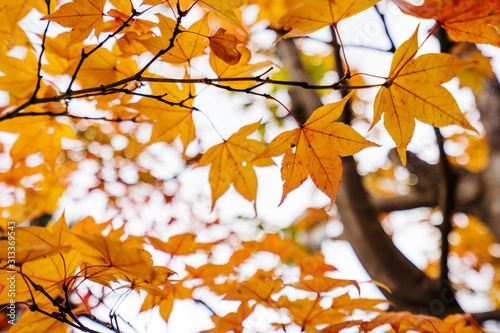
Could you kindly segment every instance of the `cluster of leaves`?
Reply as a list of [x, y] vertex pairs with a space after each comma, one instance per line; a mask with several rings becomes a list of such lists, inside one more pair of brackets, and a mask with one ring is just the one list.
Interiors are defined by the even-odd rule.
[[[380, 312], [385, 301], [352, 297], [338, 290], [360, 291], [357, 281], [328, 278], [331, 267], [319, 251], [309, 251], [295, 240], [268, 233], [255, 240], [246, 240], [235, 232], [211, 242], [200, 242], [196, 229], [166, 238], [150, 231], [144, 236], [133, 236], [109, 222], [99, 224], [89, 217], [68, 226], [63, 215], [57, 222], [46, 226], [42, 218], [53, 215], [73, 176], [92, 161], [99, 167], [90, 190], [113, 191], [109, 188], [119, 183], [130, 193], [137, 193], [138, 186], [151, 186], [146, 192], [159, 191], [167, 204], [175, 198], [161, 177], [154, 177], [141, 157], [151, 153], [150, 146], [162, 142], [177, 148], [186, 165], [208, 166], [213, 210], [217, 201], [231, 186], [251, 203], [256, 201], [258, 183], [254, 167], [274, 166], [273, 157], [284, 155], [280, 173], [284, 182], [282, 201], [309, 177], [334, 203], [342, 173], [341, 156], [349, 156], [374, 145], [348, 125], [337, 121], [352, 95], [317, 109], [305, 123], [276, 136], [268, 145], [249, 136], [262, 127], [260, 122], [248, 124], [195, 157], [186, 151], [201, 142], [192, 115], [204, 111], [194, 103], [205, 86], [265, 98], [290, 111], [279, 100], [258, 88], [274, 84], [333, 90], [378, 87], [372, 126], [384, 117], [384, 125], [397, 147], [401, 161], [406, 164], [406, 149], [413, 136], [415, 119], [436, 126], [457, 125], [474, 132], [449, 91], [441, 86], [474, 62], [443, 54], [419, 55], [418, 30], [395, 51], [390, 71], [377, 85], [352, 85], [361, 74], [352, 72], [346, 59], [347, 70], [338, 82], [325, 86], [268, 78], [273, 61], [253, 62], [249, 35], [240, 18], [244, 1], [222, 0], [144, 0], [141, 5], [129, 0], [76, 0], [64, 3], [50, 0], [1, 1], [0, 14], [4, 23], [0, 53], [0, 89], [9, 94], [0, 114], [0, 131], [17, 135], [1, 153], [11, 158], [7, 170], [0, 174], [6, 205], [0, 217], [2, 231], [8, 235], [10, 221], [31, 226], [16, 229], [16, 263], [0, 270], [1, 282], [14, 273], [17, 281], [15, 302], [27, 309], [9, 332], [47, 331], [66, 332], [69, 326], [87, 332], [98, 332], [85, 324], [87, 319], [120, 333], [120, 319], [113, 306], [108, 322], [100, 318], [97, 310], [109, 294], [124, 290], [144, 296], [141, 312], [157, 308], [167, 322], [176, 299], [197, 300], [195, 290], [206, 290], [224, 300], [240, 302], [236, 311], [223, 316], [213, 312], [214, 332], [243, 330], [245, 319], [258, 311], [286, 309], [285, 317], [269, 324], [278, 329], [297, 327], [306, 332], [335, 332], [352, 326], [367, 331], [388, 323], [395, 332], [417, 331], [428, 332], [477, 332], [482, 330], [466, 314], [441, 320], [431, 317], [385, 313], [370, 321], [352, 320], [353, 311]], [[375, 5], [379, 0], [319, 1], [253, 1], [249, 3], [260, 6], [259, 18], [269, 20], [272, 28], [286, 31], [282, 38], [301, 37], [330, 25], [338, 35], [337, 23]], [[442, 25], [454, 39], [500, 46], [495, 30], [500, 24], [500, 4], [440, 2], [430, 0], [418, 8], [394, 0], [409, 15], [436, 20], [435, 29]], [[246, 274], [243, 266], [264, 251], [280, 258], [273, 268]], [[184, 272], [153, 264], [152, 255], [158, 252], [185, 263]], [[45, 25], [35, 36], [27, 35], [19, 23], [25, 18]], [[222, 246], [232, 253], [226, 264], [212, 261], [213, 253]], [[188, 257], [202, 254], [207, 262], [197, 267], [188, 265]], [[9, 241], [1, 240], [0, 260], [8, 262]], [[11, 300], [6, 286], [0, 294], [0, 303], [8, 304]], [[111, 193], [110, 204], [120, 208], [127, 206]], [[126, 137], [126, 145], [113, 144], [113, 137]], [[144, 127], [152, 128], [150, 137], [140, 136]], [[218, 221], [204, 224], [203, 230], [217, 227]], [[195, 62], [208, 69], [199, 75]], [[284, 274], [291, 267], [298, 268], [298, 274]], [[75, 100], [86, 100], [84, 111]], [[124, 170], [133, 169], [132, 181]], [[147, 195], [138, 201], [147, 202]]]

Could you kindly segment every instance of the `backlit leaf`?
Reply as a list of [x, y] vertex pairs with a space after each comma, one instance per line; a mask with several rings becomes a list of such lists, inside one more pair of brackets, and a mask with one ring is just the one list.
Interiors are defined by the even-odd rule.
[[472, 64], [447, 54], [425, 54], [414, 58], [418, 49], [417, 30], [413, 36], [400, 46], [395, 52], [390, 71], [389, 86], [383, 86], [376, 96], [374, 104], [374, 117], [372, 126], [378, 122], [384, 113], [384, 125], [396, 144], [402, 163], [406, 165], [406, 150], [415, 130], [415, 119], [437, 127], [452, 125], [457, 125], [470, 130], [475, 131], [462, 114], [454, 98], [448, 90], [440, 85], [450, 80], [462, 69]]
[[376, 4], [379, 0], [346, 0], [342, 1], [330, 0], [308, 0], [305, 4], [286, 13], [275, 25], [276, 28], [280, 28], [288, 32], [280, 38], [285, 38], [303, 36], [318, 30], [329, 25], [334, 25], [344, 19], [352, 16]]
[[497, 46], [500, 46], [500, 37], [499, 33], [500, 21], [500, 1], [454, 0], [426, 0], [422, 5], [418, 6], [413, 5], [404, 0], [393, 0], [404, 13], [422, 18], [436, 20], [448, 33], [453, 40], [458, 41], [464, 41], [476, 43], [485, 43]]
[[252, 201], [256, 200], [257, 188], [257, 178], [253, 166], [267, 166], [275, 163], [269, 158], [253, 161], [255, 157], [262, 153], [265, 148], [263, 144], [254, 139], [247, 139], [247, 136], [253, 133], [261, 123], [257, 122], [243, 127], [228, 139], [219, 144], [212, 147], [204, 154], [199, 163], [200, 166], [211, 164], [209, 179], [212, 191], [212, 209], [217, 199], [229, 189], [230, 184], [233, 184], [236, 190], [247, 200]]
[[55, 22], [61, 25], [72, 29], [70, 35], [70, 45], [75, 43], [84, 41], [89, 35], [94, 28], [97, 38], [102, 30], [104, 13], [103, 14], [104, 0], [75, 0], [61, 6], [57, 11], [49, 15], [44, 16], [44, 18]]
[[192, 116], [193, 112], [191, 94], [191, 86], [185, 85], [182, 90], [175, 84], [151, 84], [154, 95], [164, 96], [161, 100], [152, 98], [142, 98], [139, 102], [127, 105], [129, 107], [138, 110], [147, 117], [155, 122], [151, 138], [149, 143], [160, 142], [172, 143], [178, 136], [185, 147], [196, 138], [195, 127]]
[[317, 187], [327, 195], [333, 204], [339, 188], [342, 174], [342, 165], [340, 156], [349, 156], [367, 147], [376, 146], [376, 144], [366, 140], [358, 133], [347, 125], [335, 121], [341, 114], [347, 101], [351, 95], [348, 95], [339, 102], [328, 104], [317, 109], [311, 116], [304, 125], [299, 128], [282, 133], [273, 140], [259, 157], [269, 157], [284, 154], [281, 171], [282, 177], [284, 181], [282, 198], [280, 204], [284, 201], [288, 193], [299, 186], [310, 176]]

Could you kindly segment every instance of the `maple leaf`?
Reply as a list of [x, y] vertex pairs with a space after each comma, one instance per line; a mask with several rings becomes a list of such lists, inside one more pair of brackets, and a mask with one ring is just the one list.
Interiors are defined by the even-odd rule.
[[57, 121], [54, 117], [41, 116], [35, 117], [20, 117], [6, 120], [0, 123], [0, 131], [21, 134], [11, 150], [10, 154], [14, 160], [21, 160], [32, 154], [40, 152], [49, 165], [54, 165], [61, 152], [62, 138], [74, 139], [76, 137], [71, 126]]
[[14, 333], [38, 332], [67, 333], [69, 325], [51, 317], [43, 313], [37, 312], [26, 311], [19, 320], [17, 320], [14, 326], [9, 329], [9, 332]]
[[152, 83], [151, 88], [155, 96], [166, 96], [161, 99], [143, 98], [138, 102], [126, 105], [129, 107], [139, 111], [147, 117], [155, 122], [151, 138], [149, 143], [160, 142], [172, 143], [178, 136], [185, 147], [196, 138], [195, 131], [195, 127], [192, 116], [193, 109], [192, 105], [191, 86], [185, 84], [182, 90], [175, 84], [158, 84]]
[[376, 4], [379, 0], [346, 0], [342, 1], [330, 0], [309, 0], [304, 4], [286, 13], [273, 27], [282, 29], [288, 32], [279, 39], [285, 38], [302, 36], [316, 31], [329, 25], [334, 25], [344, 19], [352, 16]]
[[[115, 82], [123, 78], [129, 77], [138, 72], [137, 62], [132, 59], [123, 58], [116, 55], [104, 48], [100, 48], [90, 57], [81, 65], [77, 80], [83, 86], [99, 86]], [[68, 69], [68, 73], [73, 73], [79, 64], [73, 61]]]
[[360, 294], [360, 288], [358, 284], [355, 280], [351, 280], [337, 279], [326, 277], [316, 277], [318, 278], [305, 279], [298, 282], [293, 285], [295, 288], [314, 292], [318, 294], [323, 292], [327, 292], [336, 288], [348, 286], [350, 285], [355, 286]]
[[214, 35], [210, 37], [209, 43], [211, 49], [216, 56], [223, 60], [227, 63], [231, 65], [235, 65], [240, 61], [241, 55], [237, 48], [238, 41], [236, 37], [231, 34], [227, 34], [225, 29], [220, 28]]
[[230, 300], [238, 300], [242, 301], [249, 300], [254, 300], [261, 304], [274, 303], [274, 301], [271, 297], [272, 295], [277, 293], [283, 289], [284, 287], [282, 280], [274, 278], [276, 279], [259, 279], [247, 281], [240, 284], [236, 290], [227, 294], [223, 299]]
[[[38, 61], [34, 53], [30, 51], [28, 51], [24, 60], [9, 56], [5, 54], [0, 54], [0, 70], [4, 75], [0, 77], [0, 89], [8, 92], [12, 103], [31, 97], [38, 80]], [[42, 81], [42, 88], [39, 92], [41, 95], [46, 88]]]
[[414, 34], [396, 50], [391, 66], [390, 77], [376, 95], [374, 103], [374, 116], [372, 128], [381, 118], [384, 113], [384, 125], [396, 144], [402, 163], [406, 166], [406, 150], [415, 130], [415, 119], [428, 124], [438, 127], [450, 125], [457, 125], [469, 130], [476, 131], [464, 117], [451, 93], [445, 88], [440, 85], [450, 80], [462, 69], [472, 64], [448, 54], [425, 54], [414, 58], [418, 48], [417, 38], [418, 32], [418, 27]]
[[466, 41], [476, 43], [485, 43], [497, 46], [500, 46], [500, 38], [499, 34], [500, 24], [500, 2], [483, 0], [479, 1], [475, 0], [426, 0], [421, 6], [415, 6], [404, 0], [393, 0], [404, 13], [418, 17], [428, 19], [434, 19], [446, 30], [451, 38], [456, 41]]
[[110, 3], [120, 11], [125, 14], [128, 15], [130, 15], [131, 11], [132, 11], [133, 5], [131, 0], [110, 0]]
[[[226, 62], [219, 57], [212, 51], [210, 55], [210, 65], [219, 78], [230, 78], [245, 77], [250, 75], [260, 69], [273, 65], [273, 62], [269, 60], [253, 64], [249, 63], [251, 56], [251, 52], [243, 46], [238, 46], [237, 50], [241, 55], [241, 57], [237, 64], [231, 65]], [[229, 86], [237, 88], [245, 88], [254, 84], [253, 82], [231, 82]]]
[[316, 186], [328, 196], [333, 204], [339, 188], [342, 172], [342, 164], [340, 156], [349, 156], [365, 148], [378, 145], [365, 139], [348, 125], [334, 121], [340, 116], [351, 93], [340, 101], [322, 106], [313, 113], [306, 123], [295, 129], [281, 133], [267, 146], [265, 152], [256, 158], [277, 156], [285, 154], [282, 163], [281, 174], [284, 181], [282, 198], [280, 204], [282, 204], [288, 193], [299, 186], [310, 176]]
[[209, 179], [212, 191], [212, 210], [215, 205], [216, 200], [229, 189], [230, 184], [233, 184], [236, 190], [247, 200], [252, 201], [256, 200], [257, 186], [257, 178], [253, 166], [267, 166], [275, 164], [270, 158], [253, 161], [253, 159], [263, 152], [265, 148], [263, 144], [254, 139], [247, 139], [247, 135], [253, 134], [260, 124], [260, 120], [259, 122], [248, 125], [242, 128], [228, 139], [219, 144], [212, 147], [204, 154], [199, 163], [199, 167], [211, 164]]
[[[207, 36], [209, 32], [207, 23], [208, 17], [206, 14], [203, 18], [191, 25], [189, 29], [185, 30], [180, 26], [181, 33], [176, 35], [173, 47], [166, 53], [161, 56], [162, 59], [168, 62], [176, 64], [182, 64], [189, 61], [194, 58], [203, 54], [203, 50], [208, 46]], [[146, 49], [155, 54], [170, 47], [171, 39], [174, 35], [176, 25], [176, 21], [161, 14], [157, 14], [161, 36], [154, 37], [144, 40], [138, 40]]]
[[241, 29], [243, 32], [245, 29], [242, 25], [239, 19], [235, 14], [234, 9], [242, 6], [247, 0], [200, 0], [199, 4], [209, 10], [221, 19], [226, 21]]
[[[130, 9], [123, 9], [129, 13], [125, 14], [124, 12], [114, 9], [109, 10], [106, 15], [114, 18], [114, 20], [105, 22], [104, 26], [102, 31], [114, 32], [121, 28], [125, 22], [129, 19], [130, 15]], [[129, 21], [126, 27], [126, 32], [134, 32], [140, 34], [150, 32], [152, 28], [156, 27], [158, 25], [153, 22], [136, 18]], [[130, 6], [130, 1], [122, 2], [126, 5]]]
[[187, 255], [195, 253], [201, 250], [206, 251], [210, 250], [215, 243], [201, 243], [196, 241], [196, 235], [191, 233], [185, 233], [183, 234], [175, 235], [169, 238], [166, 242], [162, 241], [157, 238], [153, 237], [148, 237], [149, 242], [157, 249], [169, 254], [173, 256], [176, 255]]
[[95, 34], [98, 38], [103, 27], [103, 20], [104, 14], [103, 9], [105, 1], [103, 0], [73, 0], [75, 1], [63, 5], [56, 11], [52, 14], [46, 15], [41, 19], [49, 20], [55, 22], [65, 27], [71, 28], [69, 45], [84, 41], [95, 28]]
[[71, 36], [69, 32], [65, 32], [54, 38], [46, 37], [45, 44], [45, 51], [44, 55], [46, 56], [49, 63], [43, 66], [43, 68], [47, 73], [55, 75], [68, 74], [72, 74], [69, 68], [73, 62], [80, 60], [83, 43], [74, 43], [70, 45], [69, 44]]
[[[121, 241], [110, 238], [97, 233], [87, 234], [89, 233], [82, 234], [72, 232], [81, 242], [81, 252], [84, 253], [84, 259], [91, 267], [96, 266], [96, 277], [101, 271], [107, 274], [111, 273], [121, 279], [129, 281], [153, 281], [156, 275], [150, 253], [141, 248], [128, 246]], [[88, 277], [89, 269], [85, 268]], [[110, 272], [105, 271], [109, 268]]]
[[[63, 217], [62, 216], [53, 227], [53, 231], [52, 232], [46, 228], [35, 226], [16, 229], [16, 236], [15, 240], [16, 244], [16, 249], [15, 253], [16, 257], [16, 263], [19, 264], [25, 263], [42, 258], [51, 256], [60, 252], [68, 250], [70, 248], [66, 241], [68, 234], [68, 227]], [[0, 240], [0, 260], [7, 261], [8, 257], [9, 239], [5, 240]]]
[[319, 300], [321, 299], [317, 297], [313, 299], [308, 298], [304, 299], [299, 299], [292, 301], [286, 296], [281, 296], [277, 302], [278, 306], [289, 310], [294, 322], [300, 326], [303, 332], [316, 332], [315, 325], [341, 321], [348, 316], [345, 314], [335, 309], [326, 309], [321, 306]]
[[215, 328], [202, 332], [205, 333], [215, 333], [232, 331], [237, 332], [242, 332], [243, 328], [242, 322], [254, 311], [255, 305], [249, 306], [246, 302], [242, 302], [236, 312], [231, 312], [224, 316], [225, 317], [220, 317], [216, 315], [212, 316], [213, 322], [214, 320]]

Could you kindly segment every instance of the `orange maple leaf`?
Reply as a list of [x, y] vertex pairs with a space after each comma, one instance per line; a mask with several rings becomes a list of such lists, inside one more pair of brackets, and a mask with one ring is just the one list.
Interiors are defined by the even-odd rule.
[[95, 34], [98, 38], [103, 27], [103, 19], [104, 15], [103, 10], [105, 0], [73, 0], [75, 1], [63, 5], [55, 12], [42, 18], [55, 22], [61, 25], [72, 29], [70, 35], [70, 40], [69, 45], [75, 43], [84, 41], [89, 35], [94, 28], [95, 30]]
[[[67, 229], [68, 228], [65, 222], [58, 222], [57, 226], [54, 230], [55, 233], [51, 233], [48, 229], [36, 226], [21, 228], [16, 229], [16, 239], [15, 237], [16, 248], [15, 252], [17, 264], [21, 264], [42, 258], [51, 256], [58, 253], [69, 250], [69, 246], [62, 241], [61, 236], [66, 237]], [[0, 254], [0, 260], [5, 261], [9, 259], [9, 240], [0, 240], [0, 249], [2, 250]]]
[[205, 333], [215, 333], [232, 331], [237, 332], [243, 332], [243, 322], [253, 311], [256, 305], [254, 304], [250, 306], [247, 302], [242, 302], [236, 312], [231, 312], [222, 317], [215, 315], [211, 317], [215, 325], [215, 328], [202, 332]]
[[26, 311], [20, 319], [15, 322], [17, 323], [8, 330], [13, 333], [34, 332], [35, 330], [39, 332], [64, 333], [68, 331], [69, 325], [51, 317], [43, 313], [37, 312]]
[[247, 136], [254, 132], [260, 124], [260, 120], [259, 122], [245, 126], [226, 140], [219, 144], [212, 147], [204, 154], [199, 163], [200, 166], [211, 164], [209, 179], [212, 191], [212, 210], [215, 205], [216, 200], [229, 189], [230, 184], [234, 184], [235, 189], [247, 200], [252, 201], [256, 200], [257, 188], [257, 178], [253, 166], [267, 166], [275, 164], [270, 158], [253, 161], [255, 157], [262, 153], [265, 148], [263, 144], [254, 139], [247, 139]]
[[383, 112], [384, 116], [385, 127], [395, 142], [403, 165], [406, 165], [406, 150], [415, 130], [415, 119], [428, 124], [438, 127], [450, 125], [457, 125], [470, 130], [475, 131], [462, 114], [454, 98], [448, 90], [440, 85], [450, 80], [462, 69], [472, 64], [447, 54], [425, 54], [415, 58], [414, 57], [418, 49], [418, 27], [414, 34], [396, 50], [391, 66], [390, 77], [376, 95], [374, 103], [374, 116], [372, 127], [380, 120]]
[[101, 273], [106, 274], [106, 279], [110, 279], [113, 275], [120, 279], [135, 282], [147, 281], [152, 282], [156, 276], [156, 271], [153, 266], [153, 262], [150, 253], [141, 248], [128, 246], [122, 241], [113, 239], [98, 233], [85, 234], [77, 232], [72, 234], [77, 237], [80, 242], [81, 253], [84, 253], [84, 259], [90, 266], [85, 267], [86, 276], [92, 279], [96, 278]]
[[500, 38], [499, 34], [500, 24], [500, 1], [456, 0], [427, 0], [420, 6], [415, 6], [404, 0], [393, 0], [404, 13], [418, 17], [428, 19], [434, 19], [445, 29], [453, 40], [458, 41], [466, 41], [476, 43], [485, 43], [497, 46], [500, 46]]
[[333, 25], [346, 18], [353, 16], [358, 13], [363, 11], [379, 2], [381, 0], [346, 0], [342, 1], [328, 0], [310, 0], [301, 6], [290, 11], [286, 14], [275, 24], [274, 28], [280, 28], [288, 32], [279, 39], [285, 38], [302, 36], [311, 33], [329, 25]]
[[298, 128], [280, 134], [269, 144], [264, 152], [257, 158], [277, 156], [284, 154], [281, 171], [284, 182], [283, 189], [283, 194], [280, 204], [284, 201], [289, 192], [301, 185], [309, 176], [320, 190], [330, 197], [333, 204], [339, 188], [342, 172], [342, 163], [339, 156], [347, 156], [352, 155], [367, 147], [379, 145], [368, 141], [348, 125], [338, 122], [334, 122], [341, 114], [347, 101], [353, 93], [351, 93], [339, 102], [328, 104], [317, 109], [305, 123]]

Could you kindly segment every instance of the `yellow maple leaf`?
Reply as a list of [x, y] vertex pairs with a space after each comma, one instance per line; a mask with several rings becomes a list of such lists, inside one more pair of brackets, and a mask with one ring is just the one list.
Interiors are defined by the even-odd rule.
[[256, 200], [257, 188], [257, 178], [253, 166], [268, 166], [275, 163], [269, 158], [253, 161], [253, 159], [263, 152], [265, 148], [263, 144], [254, 139], [247, 139], [247, 135], [253, 134], [260, 124], [260, 120], [259, 122], [242, 127], [238, 132], [234, 134], [228, 139], [219, 144], [212, 147], [204, 154], [199, 163], [200, 166], [211, 164], [209, 179], [212, 191], [212, 210], [215, 205], [216, 200], [229, 189], [230, 184], [233, 184], [236, 190], [247, 200], [252, 201]]
[[71, 126], [57, 121], [54, 117], [44, 116], [36, 116], [32, 117], [18, 117], [0, 122], [0, 131], [20, 134], [19, 137], [10, 151], [11, 157], [16, 161], [22, 160], [32, 154], [40, 152], [46, 162], [50, 165], [54, 165], [61, 152], [61, 140], [64, 138], [75, 139], [76, 137]]
[[[0, 5], [0, 22], [3, 22], [0, 26], [0, 40], [10, 46], [24, 46], [29, 48], [33, 48], [25, 32], [19, 25], [19, 22], [24, 19], [29, 12], [34, 9], [38, 10], [41, 14], [47, 12], [47, 3], [43, 0], [21, 0], [13, 1], [3, 0]], [[56, 1], [52, 1], [50, 4], [50, 9], [53, 10], [56, 5]]]
[[[207, 21], [208, 17], [206, 14], [204, 17], [190, 26], [187, 30], [180, 27], [181, 31], [175, 38], [174, 45], [169, 51], [161, 56], [162, 59], [168, 62], [176, 64], [182, 64], [189, 61], [194, 58], [203, 54], [203, 50], [208, 46], [208, 41], [207, 36], [209, 32]], [[158, 24], [161, 32], [161, 36], [154, 37], [144, 40], [138, 40], [147, 50], [155, 54], [169, 47], [175, 30], [176, 21], [161, 14], [156, 14], [159, 20]]]
[[[108, 84], [133, 75], [138, 72], [137, 62], [133, 59], [120, 57], [104, 48], [100, 48], [90, 56], [81, 65], [77, 80], [82, 86], [89, 87], [93, 87]], [[74, 61], [68, 69], [69, 74], [75, 72], [78, 63]]]
[[351, 93], [339, 102], [328, 104], [317, 109], [305, 123], [298, 128], [280, 134], [268, 145], [265, 152], [258, 157], [270, 157], [284, 154], [281, 171], [284, 182], [283, 189], [283, 194], [280, 204], [284, 201], [288, 193], [299, 186], [310, 176], [316, 186], [328, 196], [333, 203], [339, 188], [342, 172], [342, 164], [339, 156], [349, 156], [367, 147], [378, 145], [368, 141], [348, 125], [334, 121], [340, 116]]
[[376, 4], [379, 0], [346, 0], [342, 1], [330, 0], [309, 0], [301, 6], [294, 9], [286, 13], [273, 27], [285, 30], [288, 32], [279, 39], [285, 38], [302, 36], [316, 31], [329, 25], [334, 25], [344, 19], [352, 16]]
[[104, 14], [103, 9], [105, 1], [103, 0], [75, 0], [61, 6], [58, 10], [51, 14], [45, 15], [42, 19], [53, 21], [65, 27], [71, 28], [69, 45], [84, 41], [95, 28], [95, 34], [98, 38], [103, 27], [103, 20]]
[[[9, 56], [4, 54], [0, 56], [0, 70], [4, 75], [0, 77], [0, 90], [7, 91], [9, 94], [11, 104], [30, 98], [34, 90], [38, 80], [38, 61], [34, 53], [28, 50], [25, 60]], [[41, 88], [38, 95], [41, 95], [48, 89], [42, 81]]]
[[421, 6], [415, 6], [409, 3], [405, 0], [393, 0], [404, 13], [422, 18], [436, 20], [447, 32], [452, 39], [456, 41], [466, 41], [474, 43], [485, 43], [497, 46], [500, 46], [500, 38], [499, 34], [500, 24], [500, 1], [454, 0], [426, 0]]
[[[115, 9], [110, 9], [106, 15], [115, 18], [110, 21], [106, 21], [104, 24], [103, 31], [115, 32], [116, 31], [123, 26], [124, 22], [125, 22], [129, 19], [130, 15], [123, 12]], [[129, 22], [126, 26], [126, 32], [132, 32], [140, 34], [150, 32], [152, 28], [156, 27], [158, 25], [156, 23], [149, 21], [136, 18], [129, 21]], [[130, 5], [130, 0], [124, 3]], [[130, 9], [127, 11], [130, 12]]]
[[448, 90], [440, 85], [450, 80], [462, 69], [471, 65], [471, 62], [465, 61], [448, 54], [425, 54], [414, 58], [418, 48], [418, 27], [414, 34], [396, 50], [391, 66], [390, 76], [385, 85], [380, 89], [375, 98], [374, 105], [374, 116], [372, 128], [381, 118], [384, 113], [384, 125], [396, 144], [402, 163], [406, 165], [406, 150], [415, 130], [415, 119], [428, 124], [438, 127], [450, 125], [457, 125], [470, 130], [475, 131], [462, 114], [454, 98]]
[[199, 3], [201, 6], [206, 8], [213, 13], [219, 18], [239, 28], [243, 31], [245, 30], [236, 14], [235, 15], [234, 9], [242, 6], [247, 0], [200, 0]]
[[147, 98], [142, 98], [139, 102], [126, 105], [129, 107], [138, 110], [147, 117], [155, 122], [149, 143], [161, 142], [172, 143], [178, 136], [185, 147], [196, 138], [195, 131], [195, 127], [192, 116], [193, 109], [192, 104], [192, 100], [190, 96], [191, 85], [184, 85], [182, 90], [175, 84], [158, 84], [154, 83], [150, 85], [155, 96], [165, 96], [161, 101], [157, 99]]
[[118, 10], [127, 15], [130, 15], [131, 11], [132, 11], [133, 5], [131, 0], [110, 0], [110, 3], [118, 9]]
[[83, 43], [74, 43], [70, 45], [70, 32], [65, 32], [54, 38], [46, 37], [45, 44], [45, 52], [44, 54], [49, 63], [43, 66], [43, 70], [48, 73], [53, 75], [72, 74], [70, 68], [72, 63], [80, 59], [83, 46]]

